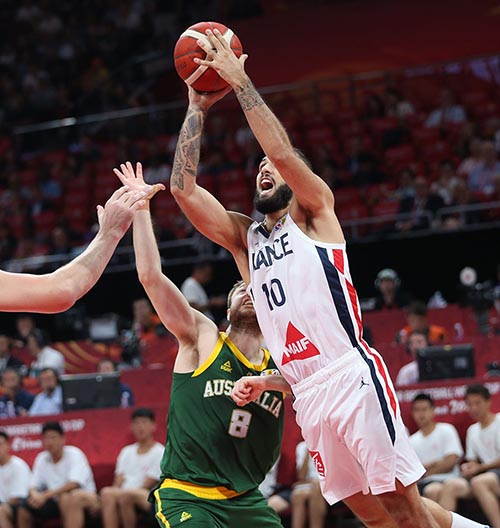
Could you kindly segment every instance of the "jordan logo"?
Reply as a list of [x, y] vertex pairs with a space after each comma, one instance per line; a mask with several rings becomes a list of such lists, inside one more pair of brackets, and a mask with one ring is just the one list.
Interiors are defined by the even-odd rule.
[[325, 467], [322, 460], [320, 453], [317, 451], [310, 451], [310, 455], [315, 465], [316, 469], [317, 472], [320, 477], [325, 477]]
[[369, 386], [369, 383], [366, 383], [363, 378], [364, 377], [361, 377], [359, 389], [360, 389], [364, 386]]
[[229, 373], [233, 372], [232, 371], [232, 367], [230, 362], [229, 360], [222, 364], [220, 368], [221, 369]]
[[191, 514], [184, 511], [183, 511], [181, 515], [180, 520], [181, 523], [188, 520], [192, 518], [192, 516]]
[[314, 344], [289, 322], [287, 329], [286, 338], [285, 350], [282, 357], [282, 366], [294, 360], [303, 360], [321, 354]]

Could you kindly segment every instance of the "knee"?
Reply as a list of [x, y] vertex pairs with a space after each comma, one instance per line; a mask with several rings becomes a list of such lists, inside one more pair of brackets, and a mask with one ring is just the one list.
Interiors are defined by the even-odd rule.
[[431, 483], [424, 487], [422, 491], [422, 496], [433, 501], [438, 502], [438, 501], [442, 487], [442, 483]]
[[117, 495], [116, 499], [120, 506], [121, 507], [126, 507], [134, 504], [135, 502], [135, 495], [132, 490], [123, 490]]
[[116, 497], [117, 493], [116, 494], [116, 489], [112, 487], [106, 487], [102, 488], [99, 494], [103, 504], [108, 504], [114, 502], [115, 502]]
[[488, 486], [488, 475], [486, 474], [481, 474], [473, 477], [469, 482], [471, 489], [471, 490], [475, 495], [484, 491]]
[[467, 485], [467, 482], [463, 479], [457, 478], [453, 478], [455, 479], [450, 479], [444, 482], [442, 488], [442, 494], [445, 494], [449, 496], [455, 496], [461, 493]]

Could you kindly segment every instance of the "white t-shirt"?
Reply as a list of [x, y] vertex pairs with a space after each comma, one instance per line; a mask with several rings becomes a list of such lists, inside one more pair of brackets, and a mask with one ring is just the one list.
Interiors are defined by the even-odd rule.
[[138, 454], [139, 443], [135, 443], [124, 447], [119, 453], [115, 470], [115, 475], [123, 475], [124, 479], [122, 488], [127, 489], [139, 488], [143, 486], [144, 480], [148, 477], [158, 481], [161, 473], [160, 464], [163, 453], [164, 447], [161, 443], [157, 442], [145, 453]]
[[31, 487], [38, 489], [44, 489], [51, 490], [56, 489], [70, 482], [74, 482], [78, 483], [81, 489], [95, 492], [96, 488], [92, 471], [87, 458], [83, 452], [78, 448], [74, 446], [63, 446], [63, 457], [55, 464], [50, 454], [46, 451], [39, 453], [36, 458], [33, 467], [33, 473]]
[[410, 385], [419, 382], [419, 374], [418, 365], [417, 361], [412, 361], [402, 367], [397, 375], [395, 384], [398, 386]]
[[[203, 305], [207, 305], [209, 301], [208, 295], [202, 285], [192, 277], [188, 277], [183, 283], [181, 287], [181, 291], [184, 296], [190, 304]], [[208, 310], [202, 312], [209, 318], [213, 319], [212, 313]]]
[[[425, 465], [441, 460], [450, 455], [457, 455], [460, 459], [463, 455], [463, 449], [456, 429], [453, 425], [446, 423], [437, 423], [434, 429], [429, 435], [425, 436], [420, 430], [410, 436], [410, 443], [417, 455], [421, 463]], [[459, 469], [458, 464], [449, 473], [433, 474], [429, 478], [442, 480], [456, 476], [459, 476]]]
[[306, 443], [303, 441], [297, 445], [296, 450], [296, 468], [298, 472], [303, 464], [306, 456], [308, 458], [308, 462], [306, 478], [308, 480], [317, 480], [318, 476], [314, 462], [309, 453]]
[[64, 373], [65, 363], [64, 355], [52, 347], [46, 346], [40, 352], [36, 360], [31, 363], [31, 368], [36, 376], [42, 369], [47, 368], [53, 368], [60, 374]]
[[487, 427], [483, 429], [479, 423], [474, 423], [468, 428], [466, 436], [466, 460], [478, 460], [483, 463], [488, 464], [500, 458], [500, 414], [496, 414], [494, 421]]
[[263, 495], [267, 499], [273, 494], [276, 487], [277, 481], [277, 477], [279, 461], [279, 457], [278, 459], [272, 467], [268, 472], [262, 482], [259, 486], [259, 490]]
[[4, 465], [0, 465], [0, 503], [5, 503], [14, 498], [24, 498], [28, 497], [31, 477], [31, 471], [27, 463], [17, 456], [11, 456], [8, 462]]

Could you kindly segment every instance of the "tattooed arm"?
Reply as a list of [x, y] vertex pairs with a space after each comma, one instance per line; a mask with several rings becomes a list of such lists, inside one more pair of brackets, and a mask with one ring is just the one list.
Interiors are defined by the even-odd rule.
[[239, 60], [217, 30], [213, 33], [207, 31], [207, 37], [212, 46], [198, 40], [198, 44], [207, 52], [207, 60], [194, 59], [199, 64], [211, 67], [231, 85], [245, 114], [247, 120], [257, 140], [267, 156], [278, 170], [287, 183], [292, 189], [299, 205], [306, 210], [316, 212], [325, 207], [330, 213], [333, 209], [333, 194], [327, 185], [321, 178], [314, 174], [305, 162], [297, 155], [283, 126], [259, 94], [244, 70], [245, 55]]
[[207, 111], [213, 103], [223, 95], [218, 93], [202, 95], [189, 88], [189, 105], [185, 119], [180, 131], [175, 153], [171, 178], [171, 191], [178, 204], [195, 228], [208, 238], [229, 250], [235, 257], [239, 270], [245, 280], [248, 276], [248, 266], [246, 252], [246, 232], [252, 221], [248, 216], [234, 212], [228, 212], [218, 200], [205, 189], [196, 184], [196, 178], [200, 155], [201, 139]]

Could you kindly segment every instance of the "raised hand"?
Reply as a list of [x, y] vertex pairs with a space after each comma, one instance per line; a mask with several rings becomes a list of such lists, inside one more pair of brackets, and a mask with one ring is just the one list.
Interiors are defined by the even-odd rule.
[[160, 183], [152, 184], [148, 184], [144, 181], [142, 165], [139, 161], [136, 165], [136, 170], [134, 171], [133, 165], [128, 161], [120, 166], [121, 171], [115, 168], [113, 170], [123, 185], [127, 187], [131, 191], [142, 191], [146, 200], [150, 200], [158, 191], [166, 189], [164, 185]]
[[246, 76], [244, 64], [249, 55], [243, 54], [238, 58], [227, 42], [223, 38], [218, 29], [211, 30], [207, 28], [206, 33], [210, 45], [198, 39], [197, 44], [205, 51], [207, 55], [205, 60], [194, 58], [195, 63], [213, 68], [230, 86], [234, 87], [242, 83]]
[[104, 207], [100, 205], [97, 206], [97, 212], [100, 229], [105, 233], [115, 233], [117, 237], [121, 238], [130, 226], [133, 220], [136, 211], [146, 205], [147, 201], [147, 189], [129, 190], [129, 187], [124, 186], [114, 192], [113, 195], [109, 198]]

